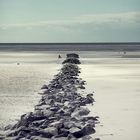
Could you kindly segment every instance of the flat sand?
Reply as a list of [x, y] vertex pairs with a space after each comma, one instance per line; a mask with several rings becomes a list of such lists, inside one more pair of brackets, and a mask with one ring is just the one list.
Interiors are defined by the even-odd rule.
[[91, 92], [94, 91], [94, 97], [96, 101], [94, 105], [95, 106], [90, 106], [91, 111], [92, 110], [91, 114], [100, 116], [99, 117], [100, 123], [96, 128], [97, 132], [95, 135], [103, 140], [132, 140], [130, 139], [139, 140], [140, 138], [140, 132], [139, 134], [140, 128], [140, 109], [139, 111], [140, 103], [140, 59], [116, 58], [98, 58], [92, 60], [92, 65], [91, 63], [86, 65], [81, 65], [82, 70], [82, 74], [81, 75], [87, 82], [87, 92]]

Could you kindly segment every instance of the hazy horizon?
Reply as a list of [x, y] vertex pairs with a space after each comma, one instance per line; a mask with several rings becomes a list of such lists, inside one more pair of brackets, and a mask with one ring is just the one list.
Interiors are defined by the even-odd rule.
[[9, 43], [5, 44], [0, 44], [0, 51], [33, 51], [119, 51], [140, 51], [140, 43], [12, 43]]

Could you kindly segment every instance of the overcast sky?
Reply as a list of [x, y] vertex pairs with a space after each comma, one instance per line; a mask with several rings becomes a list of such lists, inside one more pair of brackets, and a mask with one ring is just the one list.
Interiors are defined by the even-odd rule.
[[0, 0], [0, 42], [129, 42], [140, 42], [140, 0]]

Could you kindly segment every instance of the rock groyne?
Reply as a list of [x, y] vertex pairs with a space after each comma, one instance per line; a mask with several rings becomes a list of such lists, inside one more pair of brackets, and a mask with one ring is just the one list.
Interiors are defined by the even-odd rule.
[[93, 104], [94, 101], [93, 94], [84, 94], [80, 92], [85, 89], [85, 82], [79, 77], [80, 69], [77, 64], [80, 64], [79, 57], [77, 54], [68, 54], [67, 59], [63, 61], [63, 66], [58, 74], [54, 76], [54, 78], [49, 85], [43, 85], [41, 89], [42, 89], [42, 96], [39, 102], [35, 107], [33, 112], [30, 112], [21, 116], [20, 120], [13, 126], [9, 128], [5, 128], [6, 134], [2, 139], [9, 140], [99, 140], [96, 138], [91, 138], [89, 135], [95, 133], [95, 124], [98, 123], [98, 117], [89, 116], [90, 110], [85, 106], [88, 104]]

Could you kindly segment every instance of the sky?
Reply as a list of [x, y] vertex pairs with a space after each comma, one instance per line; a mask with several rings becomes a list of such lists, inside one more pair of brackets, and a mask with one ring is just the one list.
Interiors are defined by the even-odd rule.
[[0, 43], [7, 43], [16, 42], [20, 43], [25, 42], [140, 42], [140, 0], [0, 0]]

